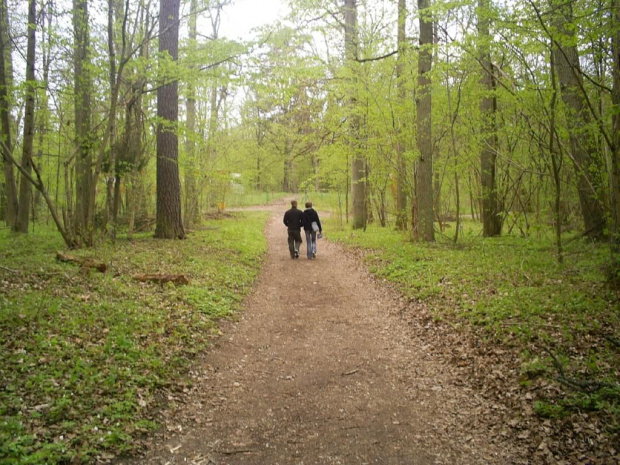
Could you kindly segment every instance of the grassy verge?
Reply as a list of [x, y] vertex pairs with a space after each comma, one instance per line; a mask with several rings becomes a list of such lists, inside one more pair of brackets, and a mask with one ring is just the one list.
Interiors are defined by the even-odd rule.
[[[0, 464], [80, 463], [91, 462], [94, 457], [130, 450], [134, 437], [157, 426], [149, 419], [148, 412], [155, 405], [157, 389], [184, 384], [183, 373], [196, 353], [207, 346], [217, 319], [234, 314], [256, 277], [266, 246], [263, 234], [266, 214], [238, 214], [226, 219], [209, 221], [205, 228], [192, 234], [185, 241], [162, 241], [143, 235], [130, 242], [119, 240], [115, 246], [105, 245], [95, 249], [77, 251], [77, 255], [105, 261], [109, 267], [106, 273], [82, 271], [73, 265], [56, 262], [54, 255], [63, 246], [56, 233], [18, 236], [0, 230], [0, 425]], [[179, 273], [189, 278], [190, 284], [184, 286], [145, 284], [131, 279], [137, 273]]]
[[[400, 292], [413, 301], [422, 302], [432, 309], [434, 318], [454, 326], [472, 328], [478, 336], [492, 343], [510, 347], [521, 354], [521, 384], [526, 390], [536, 384], [545, 385], [563, 383], [560, 396], [537, 397], [533, 407], [540, 416], [558, 418], [585, 411], [603, 417], [608, 433], [617, 434], [620, 430], [620, 346], [620, 317], [619, 292], [607, 286], [605, 271], [610, 252], [606, 246], [578, 239], [566, 242], [565, 264], [558, 265], [552, 240], [540, 234], [537, 238], [504, 237], [488, 239], [480, 237], [477, 225], [469, 224], [459, 244], [455, 245], [445, 237], [439, 237], [436, 244], [413, 243], [402, 233], [372, 226], [365, 232], [353, 232], [348, 228], [338, 229], [336, 220], [331, 218], [325, 228], [330, 238], [351, 247], [361, 248], [372, 273], [397, 285]], [[571, 389], [565, 382], [576, 381]]]

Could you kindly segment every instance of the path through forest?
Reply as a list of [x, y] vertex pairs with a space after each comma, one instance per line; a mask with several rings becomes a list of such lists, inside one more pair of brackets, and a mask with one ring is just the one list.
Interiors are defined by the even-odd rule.
[[165, 428], [153, 438], [145, 455], [122, 463], [173, 464], [356, 464], [509, 464], [526, 463], [520, 450], [507, 439], [505, 443], [496, 438], [490, 441], [489, 428], [494, 419], [483, 415], [479, 397], [451, 374], [450, 366], [434, 357], [433, 346], [412, 334], [398, 315], [398, 299], [370, 278], [354, 257], [326, 240], [319, 240], [317, 259], [290, 260], [286, 243], [286, 231], [280, 220], [287, 205], [281, 204], [270, 207], [274, 215], [267, 226], [268, 254], [255, 289], [246, 302], [243, 314], [237, 322], [224, 324], [222, 336], [193, 373], [197, 385], [185, 396], [185, 402], [165, 416]]

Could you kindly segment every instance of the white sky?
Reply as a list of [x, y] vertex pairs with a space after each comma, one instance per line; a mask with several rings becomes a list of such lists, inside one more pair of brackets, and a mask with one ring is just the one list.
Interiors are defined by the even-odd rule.
[[220, 37], [226, 37], [230, 39], [243, 39], [248, 40], [254, 36], [251, 29], [268, 24], [270, 24], [283, 17], [287, 14], [288, 8], [284, 0], [235, 0], [234, 4], [223, 8], [220, 29]]

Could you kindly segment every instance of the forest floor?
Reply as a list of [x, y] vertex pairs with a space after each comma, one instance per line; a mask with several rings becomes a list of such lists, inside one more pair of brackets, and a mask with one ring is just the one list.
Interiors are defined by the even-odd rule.
[[527, 433], [518, 437], [508, 432], [512, 414], [500, 403], [490, 401], [458, 365], [474, 363], [470, 360], [455, 361], [451, 351], [466, 342], [437, 331], [424, 313], [417, 315], [399, 295], [371, 277], [357, 258], [332, 242], [319, 240], [317, 259], [306, 260], [304, 245], [299, 260], [290, 259], [281, 217], [287, 206], [284, 202], [269, 207], [274, 215], [265, 228], [269, 249], [258, 280], [237, 320], [222, 323], [221, 334], [192, 370], [194, 386], [174, 401], [174, 407], [160, 411], [162, 428], [146, 440], [143, 455], [114, 461], [119, 464], [283, 464], [507, 464], [561, 462], [545, 456], [544, 443], [538, 447], [538, 455], [532, 453], [532, 439]]

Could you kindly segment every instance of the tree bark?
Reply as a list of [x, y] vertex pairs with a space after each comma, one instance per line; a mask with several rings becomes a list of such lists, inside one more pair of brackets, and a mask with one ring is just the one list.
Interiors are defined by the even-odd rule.
[[[109, 224], [109, 233], [112, 240], [114, 241], [116, 237], [116, 224], [117, 220], [116, 216], [118, 201], [115, 194], [117, 190], [117, 184], [120, 180], [119, 171], [117, 165], [118, 148], [116, 143], [117, 139], [116, 112], [116, 105], [111, 105], [110, 120], [109, 153], [109, 172], [106, 179], [107, 195], [105, 222]], [[113, 98], [115, 92], [117, 75], [116, 49], [114, 34], [114, 0], [108, 0], [107, 25], [108, 56], [109, 64], [108, 75], [110, 91], [110, 96]]]
[[620, 269], [620, 0], [612, 0], [612, 9], [611, 14], [612, 30], [615, 32], [612, 38], [613, 67], [612, 112], [612, 121], [613, 143], [611, 157], [611, 179], [612, 227], [611, 244], [612, 252], [617, 269]]
[[[549, 140], [549, 150], [552, 164], [552, 168], [555, 191], [554, 202], [555, 227], [556, 245], [558, 256], [558, 262], [563, 264], [562, 227], [561, 200], [561, 160], [559, 150], [555, 148], [556, 136], [556, 122], [557, 85], [555, 73], [555, 64], [552, 51], [550, 55], [550, 77], [552, 92], [550, 107]], [[551, 46], [553, 50], [553, 42]]]
[[[36, 0], [29, 0], [26, 65], [25, 108], [23, 141], [21, 165], [25, 172], [30, 174], [32, 170], [33, 150], [34, 145], [35, 105], [36, 80], [35, 71], [36, 29]], [[31, 207], [32, 193], [32, 187], [26, 176], [21, 176], [20, 182], [18, 212], [14, 229], [17, 232], [24, 233], [28, 233], [29, 219]]]
[[357, 95], [356, 62], [358, 51], [357, 6], [357, 0], [345, 0], [345, 60], [349, 69], [350, 76], [348, 106], [349, 104], [349, 145], [351, 149], [351, 185], [352, 209], [353, 216], [352, 221], [352, 229], [360, 229], [365, 227], [366, 223], [366, 178], [365, 161], [363, 156], [359, 138], [360, 124], [357, 105], [358, 101]]
[[428, 242], [434, 242], [433, 163], [433, 153], [431, 115], [432, 106], [431, 95], [431, 82], [430, 73], [432, 65], [433, 25], [429, 10], [431, 0], [418, 0], [420, 39], [419, 37], [420, 50], [418, 60], [418, 84], [416, 104], [417, 124], [417, 146], [419, 153], [416, 172], [416, 219], [414, 236], [418, 239]]
[[[397, 125], [397, 140], [396, 144], [397, 160], [396, 212], [396, 228], [404, 231], [407, 227], [407, 212], [406, 179], [407, 173], [404, 153], [406, 149], [404, 133], [404, 123], [403, 112], [399, 110]], [[398, 58], [396, 66], [396, 73], [399, 101], [404, 102], [406, 98], [406, 91], [405, 84], [406, 80], [404, 68], [405, 66], [405, 58], [407, 45], [406, 40], [406, 21], [407, 15], [406, 0], [398, 0], [398, 30], [397, 34], [398, 50]]]
[[[174, 82], [162, 85], [157, 90], [157, 113], [160, 120], [157, 127], [157, 214], [155, 234], [155, 238], [172, 239], [183, 239], [185, 235], [181, 214], [180, 186], [178, 160], [178, 138], [177, 134], [178, 112], [178, 83], [175, 79]], [[159, 31], [159, 53], [168, 53], [174, 62], [178, 61], [179, 16], [180, 0], [160, 0]]]
[[[38, 98], [40, 102], [39, 106], [37, 127], [38, 139], [38, 149], [35, 163], [41, 164], [43, 153], [43, 149], [45, 138], [49, 130], [49, 124], [50, 116], [48, 103], [49, 99], [48, 95], [49, 89], [49, 74], [51, 62], [52, 44], [53, 30], [52, 32], [53, 18], [52, 6], [48, 3], [43, 6], [41, 23], [42, 23], [41, 39], [42, 43], [41, 50], [43, 71], [41, 89]], [[34, 195], [33, 206], [34, 210], [33, 218], [36, 222], [39, 207], [41, 203], [41, 192], [35, 188]]]
[[[187, 110], [186, 125], [187, 129], [186, 148], [187, 162], [185, 172], [185, 211], [184, 220], [186, 229], [191, 229], [194, 223], [197, 219], [197, 201], [198, 195], [196, 181], [196, 172], [197, 168], [195, 135], [196, 125], [196, 92], [194, 84], [191, 77], [187, 85], [187, 91], [186, 112]], [[197, 35], [197, 11], [198, 7], [197, 0], [191, 0], [190, 5], [189, 28], [189, 37], [190, 49], [194, 49], [196, 45]]]
[[10, 89], [12, 85], [11, 50], [8, 33], [9, 29], [8, 9], [7, 8], [6, 0], [0, 0], [0, 119], [0, 139], [2, 142], [0, 150], [3, 160], [3, 170], [5, 186], [6, 204], [6, 222], [10, 227], [14, 226], [17, 216], [18, 204], [17, 187], [14, 173], [13, 164], [10, 160], [10, 156], [13, 149], [12, 140], [10, 108], [11, 110], [11, 91]]
[[603, 238], [606, 225], [604, 209], [601, 199], [602, 189], [602, 175], [604, 171], [603, 160], [596, 148], [595, 139], [589, 127], [591, 117], [584, 99], [584, 89], [577, 47], [573, 45], [576, 41], [573, 23], [572, 2], [567, 2], [558, 6], [558, 15], [555, 20], [562, 37], [566, 38], [568, 45], [556, 39], [553, 50], [554, 58], [562, 99], [569, 113], [567, 119], [569, 128], [572, 159], [577, 178], [577, 186], [586, 235], [591, 238], [598, 239]]
[[480, 103], [483, 135], [482, 141], [483, 145], [480, 152], [482, 208], [481, 213], [483, 225], [483, 236], [487, 237], [500, 236], [502, 227], [502, 223], [499, 210], [496, 175], [496, 162], [499, 143], [497, 133], [496, 122], [497, 104], [495, 75], [490, 54], [490, 44], [491, 38], [489, 28], [489, 0], [479, 0], [478, 7], [479, 58], [482, 68], [481, 82], [484, 93]]
[[73, 0], [74, 55], [74, 107], [77, 151], [76, 162], [75, 216], [74, 222], [76, 235], [87, 245], [92, 245], [93, 241], [94, 211], [94, 201], [91, 201], [91, 193], [93, 181], [92, 170], [91, 121], [91, 81], [89, 57], [89, 51], [88, 0]]

